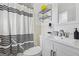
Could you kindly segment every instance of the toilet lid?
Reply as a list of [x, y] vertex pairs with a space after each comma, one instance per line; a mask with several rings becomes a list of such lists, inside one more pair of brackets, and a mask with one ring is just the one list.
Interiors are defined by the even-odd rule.
[[41, 52], [41, 49], [38, 45], [37, 47], [33, 47], [27, 50], [25, 50], [23, 54], [29, 56], [35, 55]]

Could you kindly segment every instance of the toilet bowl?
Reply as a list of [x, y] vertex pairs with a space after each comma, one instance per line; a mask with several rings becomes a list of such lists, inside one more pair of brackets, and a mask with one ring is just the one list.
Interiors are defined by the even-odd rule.
[[29, 49], [24, 51], [23, 56], [41, 56], [42, 55], [41, 48], [38, 46], [34, 47], [33, 47]]
[[[42, 45], [38, 46], [32, 47], [27, 50], [26, 50], [22, 53], [18, 53], [17, 56], [42, 56]], [[20, 46], [22, 49], [24, 48], [20, 45]], [[41, 41], [40, 42], [41, 44]]]

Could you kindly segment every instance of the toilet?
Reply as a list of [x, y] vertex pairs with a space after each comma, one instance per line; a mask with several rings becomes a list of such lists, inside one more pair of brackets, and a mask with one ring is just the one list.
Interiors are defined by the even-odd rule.
[[[32, 47], [27, 50], [26, 50], [22, 53], [18, 53], [17, 56], [42, 56], [42, 44], [39, 45], [41, 46], [36, 46]], [[40, 44], [42, 41], [43, 40], [40, 40]]]
[[24, 51], [23, 56], [41, 56], [42, 54], [41, 48], [38, 46], [34, 47], [33, 47], [29, 49]]
[[34, 47], [33, 47], [27, 50], [26, 50], [22, 53], [18, 53], [17, 56], [42, 56], [42, 51], [40, 47], [38, 46]]
[[41, 39], [40, 41], [40, 46], [36, 46], [24, 51], [23, 56], [42, 56], [42, 43], [41, 45], [42, 41]]

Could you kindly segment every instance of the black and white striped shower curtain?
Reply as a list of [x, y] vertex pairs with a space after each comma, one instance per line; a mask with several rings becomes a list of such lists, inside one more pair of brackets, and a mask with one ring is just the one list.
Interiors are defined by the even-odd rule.
[[33, 9], [27, 8], [26, 6], [18, 4], [12, 3], [3, 3], [5, 4], [0, 4], [0, 55], [17, 55], [18, 53], [22, 53], [23, 51], [28, 49], [34, 46], [33, 35]]

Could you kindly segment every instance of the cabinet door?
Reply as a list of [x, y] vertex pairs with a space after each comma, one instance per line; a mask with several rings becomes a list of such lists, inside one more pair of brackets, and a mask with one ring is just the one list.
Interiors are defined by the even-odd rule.
[[58, 43], [54, 42], [54, 53], [55, 51], [54, 56], [63, 56], [62, 50], [62, 46]]
[[47, 39], [43, 39], [42, 42], [42, 55], [45, 56], [51, 56], [52, 45], [52, 41], [46, 38]]
[[62, 51], [65, 56], [79, 56], [79, 53], [77, 49], [69, 46], [63, 45], [62, 46]]
[[78, 50], [72, 47], [62, 44], [54, 42], [54, 51], [57, 53], [54, 55], [59, 56], [79, 56], [79, 54]]

